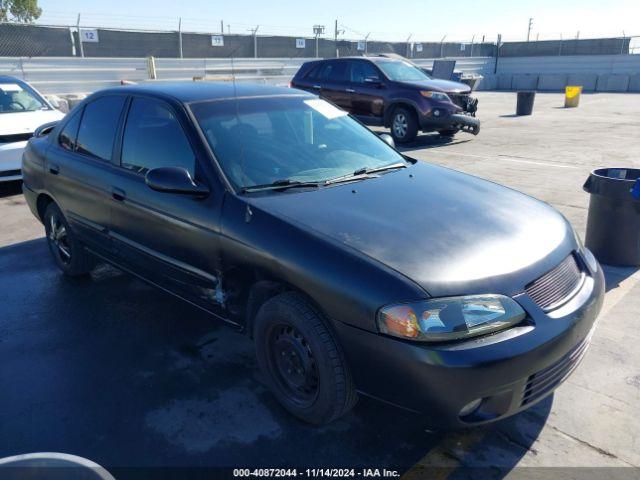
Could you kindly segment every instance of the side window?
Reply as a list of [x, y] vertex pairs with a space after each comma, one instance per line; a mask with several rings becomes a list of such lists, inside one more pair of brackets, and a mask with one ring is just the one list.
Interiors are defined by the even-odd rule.
[[380, 77], [378, 72], [374, 66], [367, 61], [352, 61], [350, 71], [350, 78], [351, 82], [358, 83], [365, 83], [368, 81], [380, 81]]
[[179, 122], [168, 108], [156, 101], [143, 98], [135, 98], [131, 104], [125, 127], [122, 147], [121, 166], [140, 173], [144, 173], [153, 168], [172, 166], [185, 168], [191, 175], [195, 177], [195, 156]]
[[108, 161], [111, 159], [114, 142], [117, 131], [119, 118], [124, 104], [125, 98], [121, 96], [106, 96], [93, 101], [89, 103], [85, 106], [77, 137], [77, 152], [85, 154], [103, 160]]
[[74, 112], [69, 120], [64, 127], [58, 138], [59, 143], [61, 147], [65, 149], [70, 151], [74, 151], [76, 147], [76, 139], [81, 118], [83, 109], [79, 109]]
[[340, 82], [346, 80], [347, 66], [347, 61], [325, 61], [313, 69], [309, 76], [315, 80], [324, 81]]
[[347, 66], [347, 61], [333, 61], [329, 63], [331, 67], [328, 76], [328, 80], [334, 82], [341, 82], [346, 80]]

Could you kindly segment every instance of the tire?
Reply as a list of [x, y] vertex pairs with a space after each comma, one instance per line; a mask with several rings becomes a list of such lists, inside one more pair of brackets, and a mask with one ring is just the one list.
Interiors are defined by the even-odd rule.
[[460, 128], [455, 127], [453, 128], [443, 129], [438, 131], [439, 135], [443, 137], [452, 137], [457, 134], [460, 130]]
[[91, 270], [94, 264], [93, 259], [71, 230], [66, 219], [56, 204], [52, 203], [45, 209], [44, 219], [44, 223], [47, 242], [51, 253], [57, 266], [65, 274], [72, 277], [82, 276], [88, 274]]
[[301, 296], [294, 292], [285, 292], [270, 299], [263, 304], [258, 312], [254, 325], [254, 338], [258, 363], [268, 382], [268, 386], [285, 409], [303, 421], [317, 425], [329, 423], [347, 413], [357, 403], [357, 397], [350, 373], [341, 350], [327, 326], [322, 315]]
[[418, 121], [415, 112], [410, 108], [402, 106], [395, 108], [391, 116], [391, 133], [396, 143], [407, 143], [412, 142], [416, 138], [418, 131]]

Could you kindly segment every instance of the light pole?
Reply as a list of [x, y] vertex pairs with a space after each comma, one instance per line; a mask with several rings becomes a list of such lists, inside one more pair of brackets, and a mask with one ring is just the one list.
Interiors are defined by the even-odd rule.
[[321, 25], [314, 25], [313, 28], [313, 32], [315, 36], [315, 57], [319, 59], [319, 36], [324, 34], [325, 30], [325, 26]]
[[530, 35], [533, 23], [533, 18], [529, 18], [528, 28], [527, 37], [527, 42], [531, 41], [530, 40]]
[[252, 33], [254, 42], [254, 58], [257, 58], [258, 56], [257, 43], [257, 32], [259, 28], [259, 25], [258, 25], [254, 28], [256, 29], [250, 29], [248, 30]]

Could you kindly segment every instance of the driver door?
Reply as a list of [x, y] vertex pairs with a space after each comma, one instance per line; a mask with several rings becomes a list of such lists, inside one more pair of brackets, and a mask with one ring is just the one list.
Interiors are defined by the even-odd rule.
[[136, 96], [130, 100], [119, 149], [118, 174], [111, 186], [112, 198], [111, 231], [118, 261], [135, 273], [216, 314], [223, 314], [219, 276], [219, 219], [223, 193], [212, 191], [207, 198], [197, 198], [189, 195], [160, 192], [150, 189], [145, 182], [145, 173], [151, 169], [170, 166], [183, 167], [199, 182], [207, 184], [196, 154], [183, 126], [187, 121], [186, 116], [170, 105], [155, 98]]

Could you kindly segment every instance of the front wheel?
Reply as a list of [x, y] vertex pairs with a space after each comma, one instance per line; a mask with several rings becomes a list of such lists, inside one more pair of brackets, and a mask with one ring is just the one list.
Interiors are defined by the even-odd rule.
[[93, 266], [93, 260], [71, 230], [64, 216], [56, 204], [51, 203], [45, 211], [44, 220], [45, 231], [48, 245], [57, 266], [68, 276], [80, 276], [88, 274]]
[[418, 131], [418, 123], [416, 115], [414, 111], [405, 107], [397, 107], [393, 112], [391, 119], [391, 132], [395, 141], [399, 143], [406, 143], [411, 142], [416, 138]]
[[342, 416], [354, 406], [357, 400], [354, 386], [342, 352], [328, 328], [321, 314], [314, 309], [303, 297], [293, 292], [285, 292], [267, 301], [260, 309], [257, 315], [254, 327], [254, 338], [259, 366], [267, 378], [268, 385], [278, 400], [290, 413], [307, 422], [318, 425], [328, 423]]

